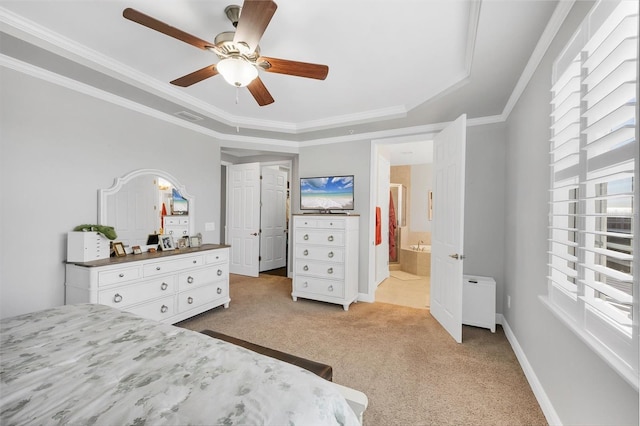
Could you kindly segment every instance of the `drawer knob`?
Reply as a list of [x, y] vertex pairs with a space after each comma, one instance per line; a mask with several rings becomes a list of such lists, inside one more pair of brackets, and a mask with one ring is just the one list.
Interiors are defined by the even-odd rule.
[[123, 298], [120, 294], [116, 293], [113, 298], [113, 301], [116, 303], [120, 303], [123, 299]]
[[185, 230], [183, 230], [183, 235], [187, 235], [187, 231]]
[[329, 274], [333, 274], [333, 272], [334, 272], [332, 267], [331, 267], [327, 269], [327, 271]]
[[192, 262], [193, 264], [197, 264], [197, 260], [193, 260]]
[[219, 286], [217, 289], [217, 294], [221, 294], [222, 292], [222, 290]]
[[308, 265], [304, 265], [303, 269], [304, 271], [308, 271], [309, 269]]
[[308, 250], [305, 249], [303, 253], [304, 256], [307, 256], [308, 254]]
[[161, 313], [166, 313], [168, 311], [168, 307], [166, 305], [162, 305], [161, 309]]
[[304, 240], [308, 240], [309, 239], [309, 235], [307, 234], [305, 234], [303, 238]]
[[331, 284], [328, 288], [328, 291], [333, 292], [334, 289], [332, 285]]
[[328, 241], [334, 241], [334, 239], [333, 235], [331, 235], [328, 237]]
[[125, 276], [124, 273], [120, 273], [118, 276], [121, 278], [123, 278]]
[[304, 282], [303, 287], [306, 288], [308, 287], [308, 282]]
[[187, 279], [187, 282], [190, 284], [194, 282], [194, 278], [191, 276], [190, 275]]
[[161, 290], [167, 290], [168, 286], [168, 284], [164, 282], [161, 285]]
[[156, 266], [156, 270], [159, 271], [161, 270], [161, 267], [160, 266]]
[[170, 230], [169, 233], [170, 235], [173, 234], [173, 230]]
[[217, 275], [220, 276], [223, 274], [223, 271], [220, 269], [217, 270]]
[[189, 305], [190, 304], [193, 304], [193, 299], [192, 297], [188, 297], [187, 301]]
[[332, 251], [328, 253], [328, 257], [331, 258], [335, 257], [334, 256], [334, 254]]

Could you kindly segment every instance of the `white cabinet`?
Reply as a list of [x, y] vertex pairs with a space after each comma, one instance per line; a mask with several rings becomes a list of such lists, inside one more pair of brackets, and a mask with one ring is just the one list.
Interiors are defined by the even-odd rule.
[[343, 305], [344, 311], [348, 310], [350, 304], [356, 301], [358, 296], [359, 216], [355, 215], [293, 215], [293, 250], [294, 254], [293, 263], [293, 288], [292, 295], [294, 302], [299, 297]]
[[208, 244], [201, 247], [165, 252], [141, 254], [90, 262], [66, 262], [66, 304], [81, 303], [98, 303], [114, 307], [149, 318], [173, 324], [220, 305], [229, 306], [229, 250], [227, 246]]
[[77, 262], [86, 262], [109, 258], [110, 254], [110, 241], [102, 235], [97, 232], [74, 231], [68, 233], [67, 242], [67, 257], [68, 261]]
[[496, 284], [494, 279], [490, 277], [463, 275], [463, 291], [462, 320], [463, 324], [485, 328], [489, 328], [493, 332], [495, 332], [496, 320], [495, 322], [496, 310]]

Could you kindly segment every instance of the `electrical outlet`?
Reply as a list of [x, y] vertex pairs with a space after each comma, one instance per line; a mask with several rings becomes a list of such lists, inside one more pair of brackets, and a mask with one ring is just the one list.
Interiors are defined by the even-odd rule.
[[215, 231], [215, 223], [213, 222], [209, 222], [205, 223], [205, 231]]
[[511, 307], [511, 298], [509, 294], [507, 297], [507, 308], [510, 309]]

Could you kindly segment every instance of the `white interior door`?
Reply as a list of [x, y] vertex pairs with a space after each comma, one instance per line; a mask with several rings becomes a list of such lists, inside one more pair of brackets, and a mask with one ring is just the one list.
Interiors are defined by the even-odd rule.
[[262, 167], [261, 194], [260, 239], [260, 255], [259, 268], [260, 272], [274, 269], [284, 267], [286, 263], [286, 217], [287, 173], [278, 169], [277, 167]]
[[259, 273], [259, 254], [260, 198], [260, 163], [249, 163], [228, 166], [227, 189], [227, 216], [228, 242], [230, 246], [230, 272], [236, 274], [257, 277]]
[[437, 135], [434, 141], [433, 186], [432, 260], [431, 275], [431, 313], [458, 343], [462, 343], [462, 314], [463, 256], [464, 194], [466, 132], [466, 115], [462, 115]]

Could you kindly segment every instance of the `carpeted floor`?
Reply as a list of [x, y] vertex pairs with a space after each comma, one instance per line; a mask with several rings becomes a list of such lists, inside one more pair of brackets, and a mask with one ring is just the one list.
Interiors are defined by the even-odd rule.
[[335, 382], [363, 391], [369, 397], [369, 406], [364, 416], [365, 425], [546, 425], [545, 419], [501, 327], [493, 334], [489, 330], [464, 326], [463, 344], [456, 344], [427, 311], [381, 303], [356, 303], [346, 313], [341, 306], [301, 299], [294, 303], [291, 298], [291, 280], [285, 277], [263, 274], [258, 279], [231, 275], [231, 301], [229, 309], [217, 308], [176, 325], [195, 330], [211, 329], [265, 346], [332, 365]]

